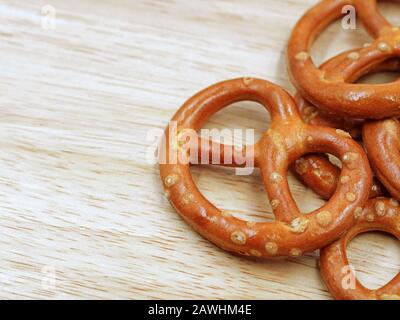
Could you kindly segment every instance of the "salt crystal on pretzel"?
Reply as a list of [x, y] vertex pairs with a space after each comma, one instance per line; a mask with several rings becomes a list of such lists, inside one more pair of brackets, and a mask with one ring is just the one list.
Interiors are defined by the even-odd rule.
[[[166, 130], [166, 136], [160, 149], [165, 155], [167, 162], [160, 164], [160, 176], [172, 204], [186, 222], [207, 239], [226, 250], [245, 255], [254, 255], [265, 258], [280, 256], [296, 257], [302, 254], [325, 246], [339, 237], [354, 221], [354, 209], [364, 205], [368, 198], [372, 177], [367, 158], [361, 147], [354, 141], [337, 133], [335, 129], [308, 125], [301, 118], [294, 100], [285, 90], [267, 81], [257, 79], [241, 78], [215, 84], [194, 95], [179, 109], [172, 119], [180, 130], [189, 129], [197, 131], [209, 117], [223, 108], [233, 103], [245, 100], [250, 100], [260, 103], [270, 112], [272, 121], [269, 129], [254, 146], [254, 164], [260, 169], [263, 182], [269, 198], [271, 200], [276, 220], [272, 222], [249, 222], [224, 214], [204, 197], [194, 183], [190, 173], [190, 164], [169, 162], [169, 153], [176, 151], [169, 146], [169, 129]], [[341, 174], [348, 177], [348, 183], [339, 185], [329, 201], [319, 209], [307, 214], [300, 212], [291, 194], [286, 177], [286, 173], [291, 163], [306, 153], [326, 153], [333, 154], [340, 158], [357, 159], [357, 166], [348, 165], [343, 167]], [[234, 167], [234, 162], [230, 160], [229, 165]]]

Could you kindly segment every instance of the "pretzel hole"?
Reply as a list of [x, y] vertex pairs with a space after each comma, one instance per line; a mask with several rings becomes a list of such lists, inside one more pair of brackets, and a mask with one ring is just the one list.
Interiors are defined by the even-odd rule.
[[400, 14], [399, 16], [400, 10], [400, 3], [395, 1], [378, 1], [378, 8], [381, 13], [392, 25], [393, 26], [400, 26]]
[[[242, 102], [234, 103], [216, 113], [208, 119], [207, 123], [197, 132], [202, 136], [207, 138], [207, 130], [218, 130], [224, 141], [215, 141], [220, 143], [231, 144], [240, 147], [246, 144], [251, 144], [257, 142], [269, 127], [271, 120], [269, 113], [262, 105], [256, 102], [248, 101], [244, 101]], [[254, 135], [253, 137], [245, 132], [246, 128], [248, 130], [254, 130]]]
[[384, 232], [373, 231], [364, 233], [357, 236], [348, 244], [347, 251], [347, 255], [350, 265], [354, 267], [358, 281], [371, 291], [382, 287], [385, 285], [396, 276], [400, 269], [400, 251], [399, 240], [392, 235]]
[[342, 26], [341, 18], [328, 26], [316, 39], [310, 50], [311, 55], [316, 66], [319, 66], [329, 59], [343, 52], [357, 48], [362, 47], [364, 43], [370, 42], [371, 38], [362, 26], [360, 21], [357, 20], [357, 29], [344, 29]]
[[244, 176], [235, 175], [234, 169], [220, 166], [192, 166], [191, 170], [193, 178], [197, 186], [206, 198], [218, 208], [228, 213], [237, 218], [252, 222], [265, 222], [274, 221], [274, 217], [272, 208], [266, 192], [261, 181], [260, 173], [259, 169], [255, 169], [252, 175]]
[[311, 189], [307, 187], [302, 183], [290, 172], [289, 172], [287, 176], [289, 188], [293, 198], [295, 201], [301, 213], [307, 214], [322, 207], [326, 202], [318, 195]]
[[[311, 54], [316, 65], [319, 66], [324, 62], [340, 53], [357, 48], [361, 48], [365, 43], [369, 43], [373, 40], [369, 35], [358, 18], [356, 20], [356, 29], [344, 29], [342, 26], [342, 17], [336, 21], [330, 24], [316, 39], [311, 49]], [[395, 3], [388, 1], [379, 1], [378, 4], [379, 10], [384, 17], [394, 26], [400, 26], [400, 14], [399, 16], [400, 9], [399, 2]]]
[[383, 84], [393, 82], [399, 79], [400, 77], [400, 70], [398, 71], [377, 72], [375, 73], [369, 74], [362, 77], [356, 81], [356, 83], [367, 84]]

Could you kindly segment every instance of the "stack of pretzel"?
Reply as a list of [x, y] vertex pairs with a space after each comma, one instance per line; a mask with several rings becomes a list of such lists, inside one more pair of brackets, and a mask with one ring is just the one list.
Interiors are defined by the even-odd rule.
[[[283, 89], [265, 80], [250, 78], [242, 78], [225, 81], [211, 86], [193, 96], [177, 112], [172, 119], [176, 124], [178, 134], [187, 129], [198, 130], [211, 115], [234, 102], [249, 100], [262, 104], [271, 114], [271, 126], [254, 146], [254, 165], [258, 168], [276, 218], [274, 222], [247, 222], [232, 216], [217, 208], [204, 197], [193, 182], [190, 172], [190, 156], [178, 148], [189, 161], [160, 163], [160, 175], [170, 201], [183, 218], [202, 235], [223, 249], [240, 254], [265, 258], [282, 257], [297, 257], [307, 252], [320, 249], [320, 266], [322, 277], [332, 295], [338, 299], [400, 299], [400, 274], [385, 286], [377, 290], [369, 290], [357, 281], [352, 288], [342, 286], [343, 268], [349, 264], [346, 254], [347, 243], [358, 234], [373, 230], [385, 231], [400, 239], [400, 207], [396, 199], [400, 199], [400, 126], [396, 117], [400, 117], [400, 82], [396, 81], [388, 84], [355, 84], [360, 77], [374, 72], [399, 70], [400, 42], [400, 29], [392, 26], [379, 12], [376, 0], [324, 0], [307, 12], [299, 21], [293, 31], [288, 46], [288, 66], [290, 77], [298, 92], [294, 99]], [[342, 8], [347, 5], [355, 6], [357, 17], [375, 40], [359, 48], [340, 54], [326, 62], [319, 68], [315, 66], [309, 52], [315, 38], [329, 24], [342, 16]], [[303, 183], [327, 200], [324, 206], [308, 214], [301, 214], [291, 194], [286, 177], [287, 169], [292, 169]], [[218, 150], [232, 150], [229, 154], [218, 154], [229, 166], [240, 166], [234, 161], [237, 152], [233, 146], [219, 145]], [[176, 150], [167, 127], [163, 149], [167, 156]], [[330, 162], [326, 154], [332, 154], [341, 160], [341, 168]], [[215, 149], [206, 148], [212, 158]], [[353, 139], [362, 139], [363, 148]], [[201, 142], [199, 149], [210, 144]]]

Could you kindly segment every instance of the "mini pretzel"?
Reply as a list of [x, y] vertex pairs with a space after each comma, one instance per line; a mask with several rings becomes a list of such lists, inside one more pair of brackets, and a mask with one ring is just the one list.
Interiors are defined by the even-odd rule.
[[376, 290], [370, 290], [364, 287], [356, 278], [353, 272], [349, 267], [349, 262], [346, 253], [346, 248], [349, 242], [356, 236], [362, 233], [373, 231], [383, 231], [392, 234], [400, 240], [400, 214], [399, 203], [394, 199], [376, 198], [378, 199], [369, 200], [364, 210], [355, 210], [357, 222], [343, 237], [327, 247], [321, 250], [320, 257], [320, 267], [322, 276], [330, 292], [336, 299], [349, 300], [400, 300], [400, 273], [385, 286]]
[[[357, 119], [345, 119], [339, 118], [323, 113], [308, 101], [301, 96], [299, 92], [296, 92], [295, 98], [304, 121], [309, 124], [321, 126], [327, 126], [340, 129], [350, 133], [353, 138], [361, 137], [361, 127], [365, 120]], [[344, 67], [346, 66], [340, 63], [347, 58], [351, 51], [347, 51], [332, 58], [320, 66], [321, 70], [328, 73], [335, 69], [343, 74], [343, 80], [347, 83], [355, 82], [363, 76], [381, 72], [392, 72], [400, 70], [400, 59], [391, 59], [371, 65], [367, 68], [360, 70], [353, 69], [343, 70], [337, 70], [337, 68]]]
[[[338, 117], [360, 119], [378, 119], [396, 116], [400, 116], [400, 82], [384, 84], [354, 84], [345, 82], [346, 75], [343, 70], [352, 73], [361, 72], [373, 65], [388, 59], [398, 57], [400, 53], [400, 30], [391, 26], [387, 20], [380, 14], [377, 8], [377, 0], [324, 0], [307, 12], [300, 20], [294, 29], [289, 42], [288, 53], [289, 71], [292, 81], [302, 96], [327, 114], [333, 114]], [[372, 44], [368, 44], [347, 54], [346, 58], [328, 72], [317, 68], [310, 57], [309, 49], [319, 32], [331, 22], [342, 16], [342, 8], [346, 5], [353, 5], [356, 9], [358, 16], [369, 32], [375, 39]]]
[[387, 119], [366, 123], [363, 128], [363, 136], [364, 146], [369, 157], [370, 163], [376, 175], [393, 197], [400, 200], [400, 125], [397, 119]]
[[[353, 212], [366, 202], [371, 185], [372, 175], [366, 156], [361, 147], [351, 139], [337, 134], [334, 129], [307, 125], [301, 119], [294, 101], [285, 90], [267, 81], [248, 78], [241, 78], [218, 83], [200, 92], [191, 98], [180, 108], [172, 119], [176, 124], [178, 133], [187, 129], [199, 130], [203, 123], [213, 114], [225, 107], [238, 101], [249, 100], [260, 103], [270, 112], [272, 120], [270, 128], [254, 146], [255, 165], [260, 169], [262, 180], [270, 200], [276, 218], [275, 222], [247, 222], [229, 215], [224, 211], [219, 210], [202, 195], [194, 183], [190, 173], [189, 163], [170, 163], [168, 154], [175, 151], [170, 144], [169, 127], [166, 131], [166, 138], [160, 149], [166, 153], [167, 164], [160, 164], [160, 175], [167, 194], [174, 207], [189, 224], [202, 235], [223, 249], [241, 254], [267, 258], [278, 256], [298, 256], [305, 252], [314, 250], [330, 243], [339, 237], [353, 222]], [[327, 152], [345, 160], [341, 175], [347, 182], [339, 186], [329, 201], [319, 209], [307, 214], [301, 214], [290, 192], [286, 176], [287, 168], [294, 160], [307, 153], [319, 153]]]
[[[307, 155], [298, 159], [292, 167], [296, 175], [302, 182], [313, 190], [323, 198], [326, 199], [330, 198], [336, 188], [339, 181], [340, 170], [336, 165], [332, 164], [326, 156], [318, 155]], [[358, 132], [363, 122], [359, 120], [345, 121], [333, 117], [329, 117], [320, 113], [310, 104], [297, 93], [296, 100], [302, 113], [302, 116], [305, 122], [315, 125], [328, 126], [338, 128], [337, 133], [344, 136], [348, 136], [350, 134], [341, 129], [346, 129], [353, 132], [352, 136], [359, 136]], [[340, 72], [345, 75], [345, 81], [355, 81], [359, 78], [365, 75], [383, 71], [393, 71], [400, 70], [400, 60], [389, 59], [376, 65], [371, 65], [368, 69], [364, 69], [360, 71], [356, 69], [348, 70], [339, 69]], [[328, 72], [333, 69], [338, 68], [342, 61], [347, 58], [348, 53], [343, 53], [329, 60], [321, 66], [321, 70]], [[378, 180], [374, 179], [370, 194], [370, 198], [374, 198], [386, 194], [382, 185]], [[399, 178], [400, 176], [400, 159], [399, 161]]]

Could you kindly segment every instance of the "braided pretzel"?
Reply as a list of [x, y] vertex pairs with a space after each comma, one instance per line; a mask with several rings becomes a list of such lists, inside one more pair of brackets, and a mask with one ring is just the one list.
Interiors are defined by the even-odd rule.
[[[169, 161], [169, 155], [173, 150], [170, 140], [175, 141], [175, 137], [169, 137], [169, 127], [166, 131], [166, 138], [162, 145], [160, 154], [165, 153], [166, 164], [160, 164], [160, 175], [169, 198], [175, 208], [186, 221], [203, 236], [223, 249], [245, 255], [252, 255], [265, 258], [277, 256], [298, 256], [305, 252], [314, 250], [330, 243], [339, 237], [353, 222], [353, 212], [366, 202], [371, 185], [372, 175], [366, 156], [360, 146], [351, 139], [338, 135], [334, 129], [307, 125], [301, 119], [294, 101], [286, 91], [267, 81], [248, 78], [241, 78], [218, 83], [200, 92], [191, 98], [180, 108], [172, 119], [176, 124], [178, 133], [187, 129], [198, 130], [209, 117], [221, 109], [235, 102], [249, 100], [261, 103], [270, 111], [272, 120], [270, 128], [254, 146], [254, 164], [260, 169], [262, 180], [272, 205], [276, 219], [274, 222], [257, 223], [244, 221], [228, 215], [214, 206], [202, 195], [193, 182], [190, 172], [189, 163], [173, 163]], [[348, 182], [339, 186], [332, 197], [323, 207], [308, 214], [301, 214], [292, 196], [285, 176], [289, 165], [305, 153], [328, 152], [346, 160], [342, 170], [342, 175]]]
[[[345, 82], [346, 75], [343, 71], [354, 73], [360, 72], [377, 63], [400, 55], [400, 30], [391, 26], [389, 22], [379, 13], [377, 6], [377, 0], [324, 0], [311, 9], [300, 19], [292, 33], [288, 48], [289, 73], [292, 81], [303, 97], [325, 112], [340, 117], [348, 117], [356, 119], [378, 119], [396, 116], [400, 116], [400, 82], [384, 84], [353, 84]], [[341, 10], [346, 5], [354, 5], [361, 20], [369, 32], [375, 39], [373, 43], [348, 53], [344, 59], [328, 72], [317, 68], [310, 57], [309, 49], [318, 33], [327, 25], [341, 16]]]
[[[349, 267], [349, 263], [346, 254], [346, 249], [347, 245], [353, 238], [359, 234], [370, 231], [382, 231], [395, 235], [400, 241], [400, 214], [399, 203], [392, 199], [378, 198], [369, 201], [364, 209], [355, 211], [357, 222], [343, 237], [327, 247], [321, 250], [320, 259], [320, 267], [322, 276], [330, 292], [336, 299], [357, 300], [384, 300], [391, 299], [400, 300], [400, 273], [385, 286], [377, 290], [370, 290], [366, 288], [356, 279], [354, 274]], [[350, 277], [355, 280], [349, 282], [343, 277]]]
[[363, 136], [364, 146], [369, 157], [370, 163], [376, 175], [387, 189], [391, 195], [397, 199], [400, 199], [400, 125], [397, 119], [387, 119], [366, 123], [363, 127]]

